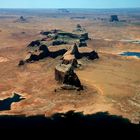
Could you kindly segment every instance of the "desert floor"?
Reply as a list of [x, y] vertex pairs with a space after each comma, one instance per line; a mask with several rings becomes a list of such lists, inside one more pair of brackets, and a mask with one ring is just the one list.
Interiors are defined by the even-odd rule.
[[[126, 23], [114, 24], [104, 21], [96, 21], [92, 19], [81, 19], [75, 20], [68, 17], [51, 18], [39, 17], [34, 16], [28, 20], [30, 21], [26, 23], [13, 22], [19, 17], [15, 15], [12, 18], [0, 18], [0, 100], [10, 97], [15, 93], [19, 94], [26, 98], [26, 99], [16, 103], [12, 103], [11, 110], [5, 111], [0, 111], [0, 115], [25, 115], [27, 116], [32, 115], [45, 114], [46, 116], [50, 116], [55, 113], [62, 112], [66, 112], [70, 110], [74, 110], [77, 112], [82, 112], [85, 114], [92, 114], [98, 112], [108, 112], [111, 114], [122, 116], [129, 119], [133, 122], [138, 123], [140, 120], [140, 59], [133, 57], [124, 57], [117, 54], [124, 51], [140, 51], [140, 44], [124, 42], [121, 40], [140, 40], [140, 26]], [[100, 59], [98, 60], [91, 61], [84, 59], [79, 60], [82, 64], [82, 68], [75, 70], [85, 88], [85, 90], [79, 92], [77, 91], [67, 91], [59, 90], [55, 92], [59, 85], [54, 78], [54, 68], [60, 61], [59, 57], [55, 59], [49, 58], [33, 63], [24, 65], [23, 67], [18, 67], [18, 61], [24, 58], [27, 52], [26, 47], [31, 41], [41, 38], [40, 31], [54, 29], [61, 29], [67, 31], [72, 31], [77, 24], [81, 24], [87, 31], [91, 39], [88, 43], [88, 46], [94, 49], [99, 53]]]

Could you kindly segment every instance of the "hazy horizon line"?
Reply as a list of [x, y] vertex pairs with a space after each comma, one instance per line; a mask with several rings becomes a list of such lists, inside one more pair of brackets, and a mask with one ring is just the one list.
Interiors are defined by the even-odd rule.
[[15, 7], [8, 8], [0, 7], [0, 9], [140, 9], [140, 7], [126, 7], [122, 8], [124, 7], [120, 8], [115, 7], [117, 8], [113, 7], [115, 8], [62, 8], [64, 7], [60, 8], [62, 7], [58, 8], [60, 7], [56, 8], [19, 8], [21, 7], [17, 8], [13, 8]]

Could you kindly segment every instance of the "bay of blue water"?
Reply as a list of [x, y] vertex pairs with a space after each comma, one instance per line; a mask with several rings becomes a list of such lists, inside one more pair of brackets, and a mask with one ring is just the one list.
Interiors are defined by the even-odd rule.
[[139, 58], [140, 58], [140, 52], [124, 52], [121, 54], [119, 55], [126, 56], [135, 56]]

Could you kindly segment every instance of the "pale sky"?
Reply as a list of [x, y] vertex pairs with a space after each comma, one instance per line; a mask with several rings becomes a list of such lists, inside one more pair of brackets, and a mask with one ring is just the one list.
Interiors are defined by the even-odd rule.
[[140, 7], [140, 0], [0, 0], [0, 8], [93, 8], [97, 9], [100, 8], [136, 8]]

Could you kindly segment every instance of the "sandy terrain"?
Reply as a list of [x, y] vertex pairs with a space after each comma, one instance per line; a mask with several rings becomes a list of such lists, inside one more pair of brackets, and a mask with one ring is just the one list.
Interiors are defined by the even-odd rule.
[[[83, 20], [81, 19], [76, 20], [72, 19], [68, 16], [55, 18], [47, 17], [32, 16], [27, 23], [19, 23], [13, 22], [20, 16], [15, 15], [11, 18], [0, 19], [0, 100], [11, 97], [14, 92], [21, 94], [26, 99], [16, 103], [12, 103], [10, 111], [0, 111], [0, 115], [5, 114], [19, 115], [23, 114], [28, 116], [33, 115], [44, 114], [48, 116], [58, 112], [65, 112], [72, 110], [84, 112], [84, 114], [88, 114], [107, 111], [111, 114], [120, 115], [128, 118], [133, 122], [138, 123], [140, 120], [140, 59], [128, 57], [120, 56], [117, 54], [124, 51], [140, 51], [140, 44], [130, 43], [119, 41], [122, 40], [140, 40], [140, 26], [130, 23], [113, 24], [105, 21], [92, 20], [90, 13], [88, 18]], [[90, 61], [85, 59], [79, 60], [82, 64], [82, 68], [75, 70], [84, 86], [85, 90], [79, 92], [77, 91], [67, 91], [59, 90], [55, 91], [60, 85], [54, 80], [54, 68], [60, 61], [60, 57], [55, 59], [49, 58], [20, 67], [17, 66], [20, 59], [24, 58], [27, 52], [26, 47], [32, 40], [36, 40], [43, 37], [39, 34], [41, 30], [60, 29], [67, 31], [71, 31], [75, 28], [76, 24], [81, 24], [89, 33], [91, 40], [88, 42], [88, 46], [98, 51], [100, 58], [99, 60]], [[132, 17], [128, 18], [130, 16], [128, 15], [120, 17], [125, 18], [132, 21]], [[96, 14], [94, 15], [98, 16], [100, 15]]]

